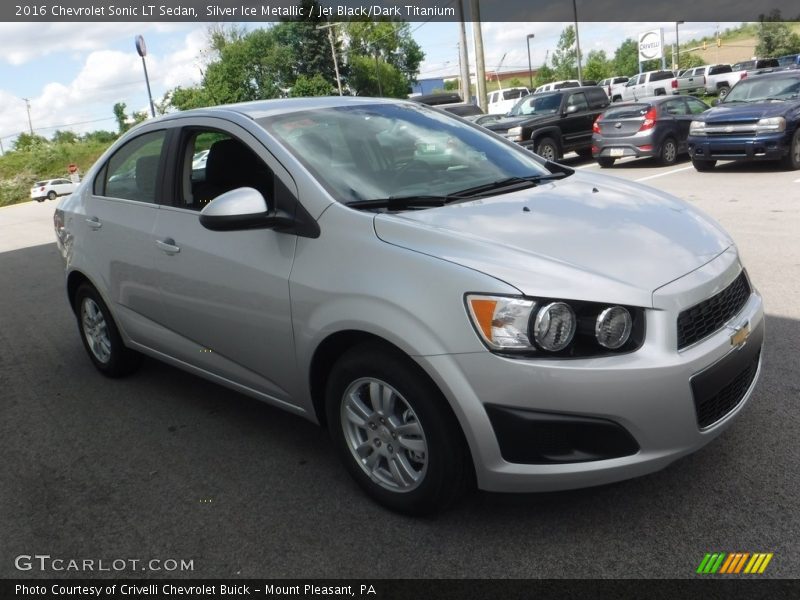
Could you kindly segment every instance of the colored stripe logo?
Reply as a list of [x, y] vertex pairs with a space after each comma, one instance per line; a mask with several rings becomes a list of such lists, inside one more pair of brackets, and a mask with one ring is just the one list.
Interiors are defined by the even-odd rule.
[[748, 553], [744, 552], [728, 553], [720, 552], [718, 553], [706, 553], [696, 571], [699, 574], [760, 574], [764, 573], [774, 554], [772, 553]]

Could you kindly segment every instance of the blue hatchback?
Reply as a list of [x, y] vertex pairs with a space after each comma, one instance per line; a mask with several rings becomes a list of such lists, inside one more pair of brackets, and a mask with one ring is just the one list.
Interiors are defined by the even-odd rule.
[[723, 101], [691, 123], [688, 140], [688, 150], [695, 168], [699, 171], [711, 171], [718, 160], [776, 160], [781, 162], [785, 168], [792, 170], [800, 169], [800, 70], [787, 70], [749, 77], [737, 83]]

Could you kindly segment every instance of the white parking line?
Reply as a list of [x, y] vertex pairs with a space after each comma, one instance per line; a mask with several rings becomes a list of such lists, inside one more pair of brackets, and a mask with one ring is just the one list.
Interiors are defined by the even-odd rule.
[[668, 175], [688, 170], [694, 169], [694, 166], [689, 166], [676, 169], [641, 178], [634, 180], [637, 182], [647, 181], [650, 180]]

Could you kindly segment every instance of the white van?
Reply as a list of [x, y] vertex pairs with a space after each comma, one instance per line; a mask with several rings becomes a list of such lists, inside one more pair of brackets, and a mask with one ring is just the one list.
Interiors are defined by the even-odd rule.
[[502, 89], [492, 92], [488, 96], [488, 105], [487, 114], [507, 114], [513, 107], [519, 99], [531, 93], [527, 87], [512, 87], [514, 88]]

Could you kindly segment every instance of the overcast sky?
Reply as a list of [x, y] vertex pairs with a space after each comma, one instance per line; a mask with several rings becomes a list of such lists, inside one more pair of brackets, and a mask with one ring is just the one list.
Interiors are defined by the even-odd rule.
[[[0, 58], [0, 140], [6, 150], [18, 132], [28, 130], [25, 97], [30, 100], [34, 131], [49, 138], [56, 129], [69, 129], [80, 133], [97, 129], [116, 130], [112, 109], [115, 102], [126, 102], [129, 111], [146, 109], [148, 105], [141, 61], [133, 46], [136, 34], [144, 34], [148, 49], [147, 63], [154, 99], [158, 100], [169, 90], [178, 85], [187, 86], [199, 82], [208, 24], [186, 23], [0, 23], [0, 38], [5, 49]], [[552, 54], [565, 23], [484, 23], [482, 27], [487, 71], [495, 71], [505, 53], [502, 70], [527, 69], [526, 35], [535, 34], [531, 47], [533, 66], [541, 64], [548, 49]], [[411, 23], [413, 34], [426, 53], [419, 78], [456, 75], [458, 71], [458, 27], [456, 23]], [[637, 38], [640, 32], [663, 26], [667, 46], [674, 41], [674, 23], [582, 23], [579, 28], [583, 54], [593, 49], [603, 49], [610, 53], [627, 37]], [[681, 39], [703, 36], [736, 23], [685, 23], [680, 30]], [[474, 58], [470, 47], [471, 66], [474, 70]], [[247, 27], [260, 26], [251, 22]]]

